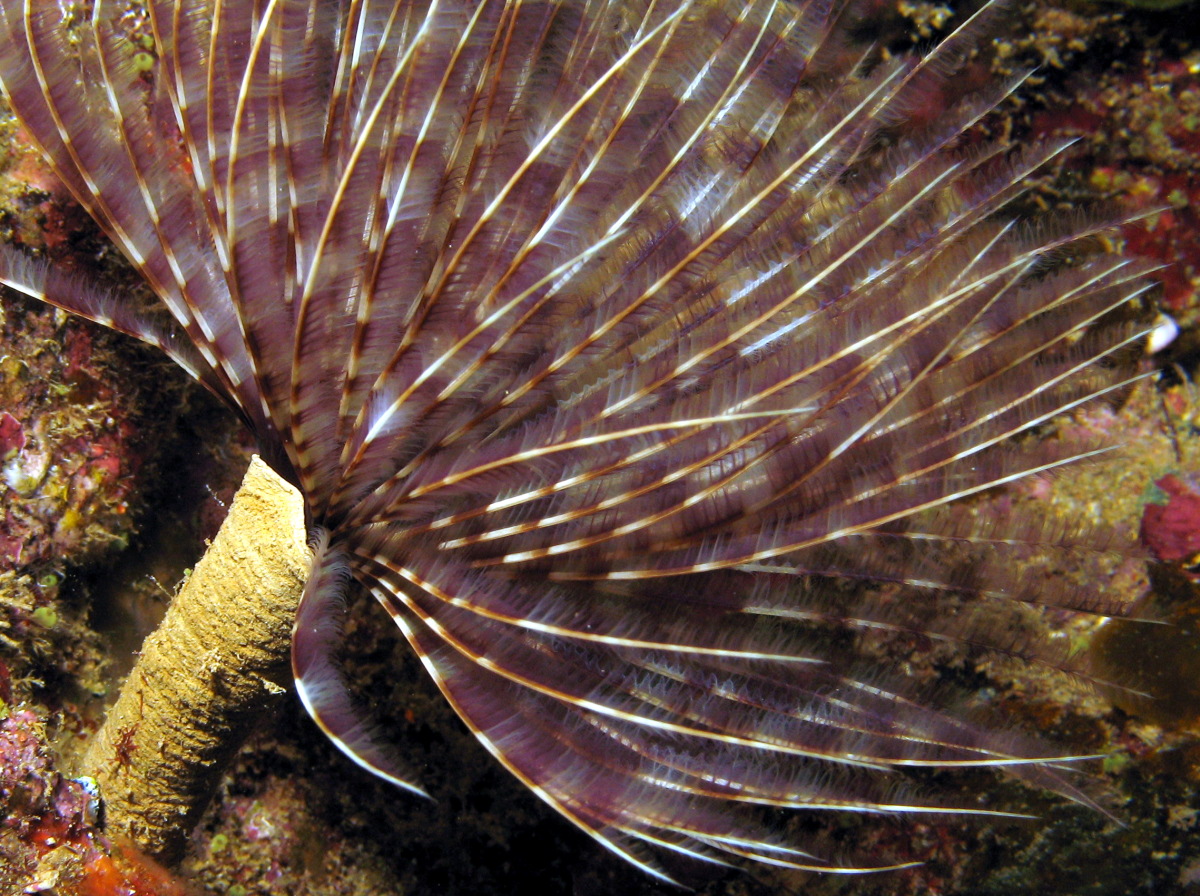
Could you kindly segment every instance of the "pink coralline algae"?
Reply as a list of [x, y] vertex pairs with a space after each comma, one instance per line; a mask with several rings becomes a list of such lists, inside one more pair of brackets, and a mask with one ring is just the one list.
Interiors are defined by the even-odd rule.
[[32, 710], [4, 711], [0, 724], [0, 892], [65, 896], [187, 896], [189, 889], [127, 846], [113, 846], [97, 828], [97, 800], [86, 781], [67, 778], [55, 769], [51, 753], [46, 746], [42, 719]]
[[1189, 564], [1194, 562], [1200, 552], [1200, 486], [1192, 477], [1170, 474], [1158, 480], [1155, 484], [1165, 495], [1166, 501], [1153, 501], [1145, 507], [1141, 523], [1140, 535], [1143, 542], [1159, 561]]
[[136, 393], [115, 394], [108, 378], [95, 369], [107, 350], [97, 348], [92, 332], [75, 324], [56, 323], [52, 315], [25, 313], [17, 306], [8, 306], [0, 337], [7, 353], [0, 362], [0, 399], [6, 409], [0, 427], [3, 451], [0, 460], [0, 498], [3, 504], [3, 525], [0, 529], [0, 570], [52, 563], [69, 554], [82, 561], [125, 539], [133, 527], [127, 508], [145, 452], [135, 418]]
[[17, 419], [7, 412], [3, 412], [0, 416], [0, 458], [6, 461], [23, 448], [26, 443], [22, 425]]
[[1128, 223], [1121, 228], [1128, 252], [1164, 263], [1154, 275], [1162, 284], [1162, 303], [1174, 312], [1193, 316], [1200, 287], [1200, 99], [1200, 51], [1193, 50], [1181, 58], [1166, 52], [1148, 50], [1117, 70], [1077, 75], [1069, 81], [1074, 92], [1071, 103], [1042, 111], [1034, 117], [1032, 131], [1042, 137], [1076, 136], [1083, 140], [1070, 152], [1089, 189], [1116, 198], [1130, 207], [1156, 213]]

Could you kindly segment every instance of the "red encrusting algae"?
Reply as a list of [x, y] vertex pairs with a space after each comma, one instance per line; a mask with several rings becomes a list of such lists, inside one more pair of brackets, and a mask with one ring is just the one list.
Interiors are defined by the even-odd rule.
[[114, 844], [101, 833], [98, 819], [99, 799], [85, 780], [67, 778], [56, 770], [52, 752], [46, 746], [43, 720], [30, 709], [15, 709], [0, 720], [0, 890], [6, 893], [53, 894], [60, 896], [193, 896], [194, 890], [136, 850], [131, 844]]

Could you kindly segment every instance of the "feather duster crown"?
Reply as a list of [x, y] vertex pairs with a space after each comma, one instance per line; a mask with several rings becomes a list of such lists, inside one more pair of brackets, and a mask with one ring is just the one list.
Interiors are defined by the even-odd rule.
[[[1147, 289], [1143, 266], [1085, 248], [1093, 229], [1075, 220], [1029, 233], [998, 212], [1061, 146], [955, 148], [963, 133], [1018, 85], [996, 84], [917, 125], [908, 118], [967, 58], [990, 7], [925, 56], [847, 69], [836, 3], [714, 0], [149, 0], [157, 63], [147, 76], [120, 26], [120, 4], [97, 1], [69, 34], [57, 3], [0, 2], [0, 78], [10, 103], [59, 176], [151, 286], [174, 323], [92, 292], [57, 272], [7, 259], [9, 284], [157, 345], [242, 415], [272, 466], [302, 489], [318, 548], [292, 643], [297, 686], [313, 718], [361, 765], [416, 790], [348, 698], [333, 660], [344, 594], [369, 592], [395, 621], [447, 698], [489, 751], [543, 799], [618, 854], [659, 875], [654, 849], [827, 869], [839, 866], [785, 837], [778, 808], [896, 813], [953, 809], [898, 785], [897, 767], [996, 765], [1069, 793], [1041, 748], [959, 715], [884, 658], [877, 639], [913, 635], [1057, 662], [1039, 646], [998, 630], [991, 610], [1000, 597], [1091, 613], [1111, 610], [1102, 596], [1029, 581], [1011, 559], [1029, 543], [1069, 552], [1080, 539], [1035, 521], [977, 517], [963, 499], [1080, 458], [1051, 442], [1014, 447], [1011, 438], [1128, 382], [1120, 364], [1146, 336], [1114, 311]], [[978, 548], [974, 566], [938, 561], [947, 543]]]

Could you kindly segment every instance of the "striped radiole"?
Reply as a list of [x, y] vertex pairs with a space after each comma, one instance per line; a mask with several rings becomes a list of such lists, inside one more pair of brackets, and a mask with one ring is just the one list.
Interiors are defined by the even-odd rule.
[[1024, 552], [1105, 549], [1104, 539], [1041, 521], [976, 513], [972, 496], [1105, 450], [1016, 436], [1126, 385], [1148, 328], [1121, 312], [1148, 288], [1145, 266], [1098, 250], [1097, 226], [1078, 216], [1028, 227], [1004, 211], [1025, 177], [1065, 148], [1054, 143], [1010, 151], [961, 138], [1022, 81], [992, 84], [929, 117], [930, 99], [963, 64], [998, 11], [989, 5], [927, 54], [865, 64], [853, 55], [842, 9], [824, 0], [149, 0], [155, 66], [138, 65], [125, 4], [95, 0], [90, 16], [65, 24], [58, 3], [1, 0], [0, 80], [8, 100], [56, 173], [151, 286], [169, 315], [155, 316], [8, 252], [5, 283], [159, 346], [241, 415], [271, 466], [303, 490], [318, 547], [292, 647], [299, 693], [318, 724], [359, 764], [419, 791], [347, 694], [334, 657], [345, 603], [372, 595], [400, 628], [449, 701], [488, 750], [544, 800], [611, 850], [660, 877], [659, 848], [718, 863], [747, 859], [802, 868], [853, 870], [855, 858], [813, 854], [779, 827], [777, 809], [894, 813], [962, 811], [921, 787], [916, 768], [993, 765], [1083, 800], [1054, 770], [1057, 752], [957, 710], [945, 687], [906, 677], [895, 646], [917, 639], [1070, 667], [1051, 650], [1001, 629], [1003, 599], [1097, 614], [1118, 611], [1100, 592], [1031, 580], [1014, 559]]

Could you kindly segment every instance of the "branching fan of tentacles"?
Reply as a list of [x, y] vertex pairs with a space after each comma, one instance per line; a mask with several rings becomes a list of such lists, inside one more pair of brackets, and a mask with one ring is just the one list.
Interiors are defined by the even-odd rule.
[[[783, 834], [778, 809], [888, 813], [971, 812], [907, 783], [917, 767], [996, 766], [1081, 799], [1055, 768], [1055, 752], [952, 709], [944, 690], [907, 677], [879, 644], [915, 636], [1067, 666], [1050, 648], [998, 630], [996, 603], [1017, 600], [1079, 612], [1115, 612], [1103, 595], [1032, 580], [1013, 559], [1031, 546], [1064, 553], [1087, 548], [1089, 536], [1035, 520], [974, 513], [973, 496], [1104, 450], [1015, 437], [1123, 386], [1147, 328], [1119, 311], [1147, 289], [1144, 266], [1099, 250], [1095, 227], [1078, 216], [1028, 227], [1003, 211], [1025, 179], [1064, 147], [964, 146], [963, 135], [1021, 82], [996, 83], [929, 116], [930, 98], [969, 56], [996, 10], [989, 5], [929, 53], [870, 64], [848, 57], [843, 9], [822, 0], [148, 0], [154, 66], [140, 65], [124, 3], [0, 3], [0, 79], [10, 104], [61, 180], [152, 287], [167, 315], [144, 310], [8, 254], [8, 284], [158, 346], [241, 415], [271, 466], [303, 491], [316, 552], [292, 649], [298, 690], [317, 722], [361, 765], [417, 789], [345, 692], [333, 655], [342, 601], [372, 596], [397, 625], [458, 714], [493, 755], [555, 809], [616, 853], [657, 875], [659, 848], [716, 863], [743, 859], [833, 871], [844, 867]], [[946, 544], [974, 551], [974, 563], [950, 562]]]

